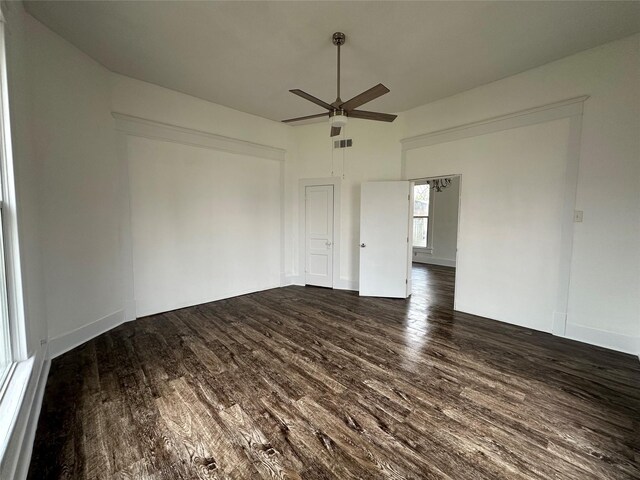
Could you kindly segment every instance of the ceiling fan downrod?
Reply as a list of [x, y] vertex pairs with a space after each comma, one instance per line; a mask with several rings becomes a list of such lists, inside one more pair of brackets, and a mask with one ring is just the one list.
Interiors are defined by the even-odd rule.
[[335, 106], [338, 106], [342, 104], [342, 101], [340, 97], [340, 80], [341, 66], [340, 47], [345, 44], [346, 38], [345, 34], [341, 32], [335, 32], [332, 37], [333, 44], [337, 46], [337, 97], [334, 103]]
[[341, 64], [340, 47], [345, 44], [346, 36], [343, 32], [335, 32], [332, 36], [332, 42], [337, 48], [337, 99], [332, 103], [328, 103], [309, 94], [299, 89], [292, 89], [290, 92], [315, 104], [325, 109], [324, 113], [310, 115], [282, 120], [287, 123], [324, 117], [329, 117], [331, 126], [330, 137], [340, 135], [341, 128], [347, 123], [347, 117], [387, 122], [393, 122], [397, 116], [396, 115], [370, 111], [358, 110], [359, 107], [389, 92], [389, 89], [380, 83], [345, 102], [340, 99], [340, 82]]

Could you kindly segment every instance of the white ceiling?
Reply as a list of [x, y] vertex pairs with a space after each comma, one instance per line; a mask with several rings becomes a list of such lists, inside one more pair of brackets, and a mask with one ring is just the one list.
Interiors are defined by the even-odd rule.
[[273, 120], [322, 112], [320, 108], [288, 92], [291, 88], [300, 88], [328, 102], [335, 100], [336, 52], [330, 37], [335, 30], [347, 34], [347, 42], [342, 51], [342, 99], [347, 99], [381, 81], [392, 91], [362, 108], [390, 112], [403, 111], [558, 59], [582, 50], [640, 31], [640, 2], [483, 2], [236, 2], [126, 2], [96, 1], [76, 2], [48, 1], [25, 3], [28, 12], [110, 70]]

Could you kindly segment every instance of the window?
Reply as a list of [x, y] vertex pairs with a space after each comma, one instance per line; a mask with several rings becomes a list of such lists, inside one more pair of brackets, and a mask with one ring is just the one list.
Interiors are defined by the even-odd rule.
[[[11, 140], [6, 58], [5, 53], [5, 25], [3, 13], [5, 8], [4, 3], [0, 11], [0, 463], [3, 475], [5, 471], [12, 472], [20, 454], [8, 449], [12, 434], [20, 435], [24, 434], [15, 429], [35, 362], [35, 355], [28, 357], [26, 326], [24, 315], [24, 305], [22, 299], [19, 245], [18, 238], [16, 198]], [[38, 359], [42, 366], [43, 352]]]
[[13, 358], [11, 350], [10, 324], [9, 320], [6, 284], [4, 257], [4, 246], [2, 229], [4, 212], [3, 211], [3, 193], [2, 182], [0, 182], [0, 387], [2, 387]]
[[[3, 289], [0, 293], [1, 300], [0, 301], [0, 387], [2, 387], [12, 360], [9, 323], [7, 303], [4, 286], [4, 266], [3, 262], [0, 262], [0, 266], [3, 270], [0, 274], [2, 281], [0, 281], [0, 289]], [[2, 214], [0, 207], [0, 217]], [[2, 220], [0, 219], [0, 224]]]
[[429, 217], [430, 203], [430, 185], [427, 183], [414, 185], [413, 198], [414, 198], [413, 213], [413, 247], [422, 248], [428, 248], [428, 242]]
[[5, 265], [5, 242], [4, 238], [6, 213], [5, 209], [7, 193], [6, 185], [8, 180], [8, 159], [9, 148], [7, 144], [7, 137], [9, 133], [6, 83], [7, 79], [4, 46], [4, 19], [0, 13], [0, 393], [14, 359], [14, 352], [12, 352], [12, 343], [8, 303], [6, 270]]

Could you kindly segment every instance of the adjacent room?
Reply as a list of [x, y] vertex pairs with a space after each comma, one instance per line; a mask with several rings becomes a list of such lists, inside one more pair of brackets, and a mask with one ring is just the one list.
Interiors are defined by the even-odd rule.
[[49, 1], [0, 1], [0, 480], [202, 479], [640, 479], [640, 1]]

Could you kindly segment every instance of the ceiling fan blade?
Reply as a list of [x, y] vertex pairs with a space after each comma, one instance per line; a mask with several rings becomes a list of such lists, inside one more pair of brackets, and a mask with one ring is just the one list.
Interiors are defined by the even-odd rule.
[[305, 120], [310, 119], [323, 117], [327, 117], [329, 114], [328, 112], [326, 113], [316, 114], [312, 115], [294, 118], [284, 120], [281, 122], [287, 123]]
[[297, 89], [290, 90], [290, 92], [295, 94], [324, 108], [328, 110], [333, 111], [335, 107], [301, 90]]
[[345, 102], [341, 104], [340, 108], [344, 110], [350, 111], [383, 95], [389, 92], [390, 90], [382, 84], [377, 85]]
[[348, 117], [353, 118], [358, 118], [363, 119], [380, 121], [389, 122], [393, 122], [397, 117], [397, 115], [383, 113], [358, 110], [353, 110], [348, 113]]
[[338, 127], [332, 126], [330, 136], [333, 137], [339, 135], [341, 131], [341, 127]]

